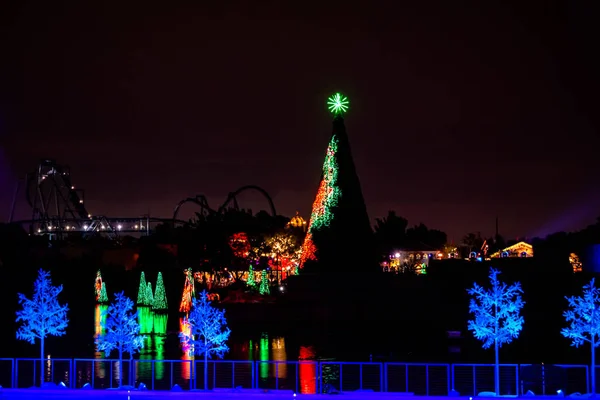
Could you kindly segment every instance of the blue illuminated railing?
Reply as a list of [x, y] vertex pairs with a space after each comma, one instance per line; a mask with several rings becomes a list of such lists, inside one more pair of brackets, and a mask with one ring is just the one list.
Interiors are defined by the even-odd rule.
[[[309, 361], [245, 361], [211, 360], [207, 363], [208, 389], [246, 389], [287, 391], [303, 394], [364, 391], [406, 393], [427, 396], [446, 396], [452, 390], [463, 396], [476, 396], [479, 392], [494, 391], [494, 364], [430, 364], [424, 363]], [[117, 388], [119, 384], [137, 386], [144, 383], [149, 390], [170, 390], [175, 384], [185, 390], [204, 389], [204, 360], [151, 360], [147, 359], [123, 360], [123, 366], [115, 359], [68, 359], [0, 358], [0, 386], [7, 388], [21, 388], [39, 385], [40, 379], [76, 389], [88, 386], [94, 389]], [[500, 386], [502, 395], [521, 395], [530, 390], [537, 394], [556, 394], [558, 390], [568, 393], [578, 392], [588, 393], [590, 386], [588, 365], [551, 365], [501, 364], [500, 369]]]

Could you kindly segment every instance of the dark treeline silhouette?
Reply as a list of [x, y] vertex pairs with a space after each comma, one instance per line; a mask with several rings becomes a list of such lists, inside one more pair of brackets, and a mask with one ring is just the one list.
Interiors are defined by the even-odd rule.
[[[364, 274], [353, 269], [327, 274], [327, 279], [312, 280], [309, 287], [297, 282], [312, 273], [301, 274], [298, 280], [290, 279], [287, 292], [273, 304], [248, 304], [227, 306], [233, 335], [249, 326], [276, 327], [284, 334], [296, 335], [299, 341], [318, 345], [323, 354], [347, 359], [364, 360], [371, 354], [409, 361], [441, 361], [490, 362], [494, 352], [481, 350], [481, 346], [466, 329], [469, 317], [467, 289], [476, 281], [486, 285], [490, 264], [502, 271], [501, 279], [508, 282], [519, 281], [523, 284], [525, 325], [521, 337], [501, 351], [502, 362], [568, 362], [587, 363], [588, 352], [571, 348], [569, 341], [560, 336], [560, 328], [566, 325], [561, 315], [568, 305], [563, 296], [577, 294], [595, 272], [594, 248], [600, 243], [600, 219], [594, 224], [573, 234], [562, 232], [531, 240], [536, 255], [530, 259], [497, 259], [487, 262], [473, 262], [462, 259], [431, 262], [427, 275], [401, 274], [376, 274], [366, 279]], [[233, 253], [227, 239], [237, 232], [245, 232], [251, 242], [284, 229], [288, 219], [267, 214], [231, 211], [220, 216], [201, 216], [185, 227], [160, 226], [153, 235], [139, 239], [123, 238], [119, 243], [100, 237], [83, 240], [75, 238], [64, 242], [49, 241], [46, 237], [27, 235], [20, 227], [0, 224], [0, 316], [3, 322], [1, 356], [37, 356], [37, 347], [14, 339], [17, 293], [31, 294], [37, 269], [41, 268], [51, 271], [53, 283], [65, 285], [62, 301], [70, 303], [70, 322], [66, 338], [49, 338], [48, 349], [58, 356], [89, 356], [93, 351], [94, 277], [100, 268], [110, 296], [123, 289], [130, 298], [136, 297], [140, 271], [145, 271], [147, 280], [155, 284], [157, 272], [162, 270], [169, 300], [169, 330], [176, 333], [179, 301], [184, 280], [183, 269], [211, 270], [234, 266], [246, 267]], [[381, 254], [414, 242], [421, 242], [435, 248], [444, 245], [445, 233], [420, 225], [409, 229], [407, 220], [391, 212], [387, 217], [376, 221], [374, 239]], [[570, 253], [578, 253], [584, 266], [583, 273], [573, 273], [568, 258]], [[480, 247], [479, 235], [466, 236], [479, 242], [464, 240], [464, 247]], [[499, 249], [508, 244], [499, 237], [486, 241]], [[345, 259], [355, 251], [355, 247], [347, 247]], [[345, 287], [342, 292], [331, 287]]]

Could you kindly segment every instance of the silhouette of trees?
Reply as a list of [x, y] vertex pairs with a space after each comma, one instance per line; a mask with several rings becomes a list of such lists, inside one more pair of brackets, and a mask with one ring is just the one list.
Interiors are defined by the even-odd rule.
[[380, 252], [387, 254], [399, 247], [406, 241], [406, 231], [408, 224], [408, 220], [402, 217], [397, 215], [395, 211], [389, 210], [387, 217], [376, 219], [376, 223], [374, 228], [375, 238], [378, 244]]

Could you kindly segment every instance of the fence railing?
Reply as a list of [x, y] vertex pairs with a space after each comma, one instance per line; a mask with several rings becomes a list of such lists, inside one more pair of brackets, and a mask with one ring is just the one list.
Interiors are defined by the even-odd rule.
[[[143, 383], [149, 390], [170, 390], [176, 385], [185, 390], [208, 388], [278, 390], [284, 390], [302, 394], [362, 391], [408, 393], [427, 396], [445, 396], [453, 390], [464, 396], [474, 396], [482, 392], [493, 392], [495, 371], [494, 364], [453, 364], [377, 362], [301, 361], [251, 361], [209, 360], [206, 366], [202, 359], [165, 360], [133, 359], [123, 360], [123, 365], [116, 359], [68, 359], [0, 358], [0, 386], [7, 388], [22, 388], [46, 384], [63, 384], [67, 387], [77, 389], [86, 386], [95, 389], [117, 388], [122, 385], [138, 386]], [[500, 369], [500, 391], [502, 395], [522, 395], [530, 391], [540, 395], [556, 394], [558, 390], [568, 393], [588, 393], [590, 388], [589, 368], [585, 365], [501, 364]]]

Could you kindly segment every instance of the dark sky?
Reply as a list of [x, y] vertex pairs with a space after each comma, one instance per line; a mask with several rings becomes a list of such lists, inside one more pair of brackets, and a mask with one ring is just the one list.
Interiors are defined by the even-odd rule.
[[[598, 10], [593, 1], [538, 1], [409, 2], [395, 1], [293, 2], [263, 1], [162, 2], [65, 5], [60, 2], [16, 2], [0, 11], [0, 184], [0, 220], [6, 219], [16, 179], [33, 170], [40, 158], [52, 158], [71, 167], [74, 184], [86, 190], [86, 204], [91, 213], [119, 216], [151, 215], [169, 217], [180, 198], [204, 193], [215, 207], [235, 188], [251, 183], [270, 191], [281, 214], [292, 215], [296, 209], [308, 217], [320, 175], [320, 169], [332, 124], [324, 102], [337, 89], [350, 97], [351, 107], [345, 121], [371, 219], [395, 210], [412, 224], [422, 223], [446, 231], [454, 241], [471, 231], [493, 234], [495, 215], [500, 217], [500, 231], [508, 237], [541, 235], [592, 223], [600, 213], [598, 112], [599, 108]], [[266, 204], [257, 193], [240, 197], [241, 206], [258, 210]], [[22, 216], [28, 215], [21, 200], [18, 210]]]

